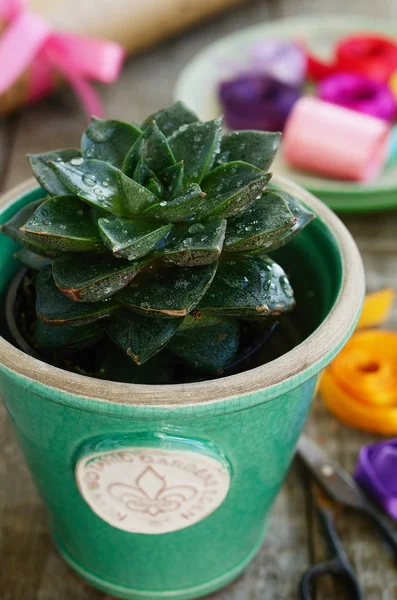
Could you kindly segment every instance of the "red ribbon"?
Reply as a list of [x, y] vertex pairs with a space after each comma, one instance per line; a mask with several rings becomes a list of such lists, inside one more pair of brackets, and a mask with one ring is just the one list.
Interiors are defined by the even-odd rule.
[[309, 52], [307, 54], [307, 78], [318, 81], [332, 74], [343, 72], [358, 73], [365, 75], [371, 79], [382, 83], [386, 83], [394, 71], [397, 71], [397, 45], [392, 39], [374, 34], [359, 34], [346, 37], [339, 41], [335, 48], [334, 57], [330, 63], [321, 60]]

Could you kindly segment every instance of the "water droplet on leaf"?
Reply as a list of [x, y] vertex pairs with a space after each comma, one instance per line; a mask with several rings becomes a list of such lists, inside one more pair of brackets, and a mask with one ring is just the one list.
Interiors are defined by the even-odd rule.
[[204, 225], [203, 225], [200, 223], [195, 223], [188, 228], [188, 232], [193, 234], [196, 233], [197, 233], [205, 229]]
[[94, 187], [96, 184], [96, 176], [90, 173], [86, 173], [82, 175], [82, 180], [84, 184], [90, 187]]
[[291, 297], [293, 296], [293, 292], [287, 277], [283, 276], [281, 277], [280, 278], [280, 284], [286, 296]]
[[108, 127], [94, 127], [90, 132], [90, 139], [98, 143], [103, 143], [107, 142], [110, 138], [113, 132], [112, 128]]

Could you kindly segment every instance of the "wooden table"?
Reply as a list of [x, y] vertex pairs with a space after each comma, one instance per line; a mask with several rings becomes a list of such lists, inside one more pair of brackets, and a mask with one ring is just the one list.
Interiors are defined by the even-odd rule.
[[[21, 455], [4, 408], [0, 408], [0, 600], [109, 600], [108, 596], [92, 589], [69, 570], [58, 555], [49, 537], [45, 513]], [[214, 21], [129, 61], [117, 85], [102, 90], [107, 115], [126, 120], [140, 121], [149, 113], [172, 102], [173, 87], [180, 70], [198, 51], [217, 38], [244, 26], [280, 17], [319, 13], [343, 13], [348, 5], [350, 13], [397, 18], [397, 5], [391, 0], [335, 0], [331, 3], [321, 0], [257, 0], [232, 11]], [[296, 600], [298, 579], [302, 571], [322, 553], [316, 522], [306, 499], [299, 469], [294, 464], [273, 510], [268, 537], [260, 553], [237, 582], [213, 596], [213, 600]], [[53, 98], [0, 123], [0, 189], [5, 190], [25, 179], [29, 174], [25, 153], [78, 145], [80, 133], [85, 125], [85, 118], [70, 92], [63, 91]], [[364, 518], [342, 515], [338, 521], [339, 530], [366, 593], [365, 600], [395, 600], [397, 596], [397, 573], [387, 553]], [[365, 264], [369, 291], [396, 284], [397, 228], [397, 211], [377, 215], [351, 216], [343, 218], [360, 247]], [[360, 446], [373, 441], [374, 437], [345, 428], [324, 410], [321, 401], [316, 399], [307, 427], [308, 434], [323, 441], [327, 450], [349, 470], [353, 469]], [[317, 592], [317, 600], [342, 600], [343, 594], [327, 581]], [[397, 328], [397, 309], [389, 326]]]

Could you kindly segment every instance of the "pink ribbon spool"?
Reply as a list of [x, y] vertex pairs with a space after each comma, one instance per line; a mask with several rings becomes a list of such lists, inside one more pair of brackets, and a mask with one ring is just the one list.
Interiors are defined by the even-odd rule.
[[6, 92], [27, 69], [29, 73], [29, 87], [27, 103], [33, 102], [42, 98], [52, 90], [54, 85], [54, 72], [59, 72], [71, 85], [81, 100], [88, 115], [101, 116], [103, 111], [100, 99], [89, 81], [94, 80], [104, 83], [112, 83], [119, 77], [126, 51], [118, 44], [105, 40], [100, 40], [72, 34], [63, 34], [52, 30], [42, 17], [28, 9], [28, 0], [0, 0], [0, 20], [7, 22], [7, 28], [0, 38], [0, 95]]
[[297, 168], [337, 179], [357, 181], [371, 181], [379, 175], [387, 159], [390, 126], [386, 121], [310, 97], [303, 97], [296, 103], [287, 121], [283, 137], [283, 151], [286, 162]]

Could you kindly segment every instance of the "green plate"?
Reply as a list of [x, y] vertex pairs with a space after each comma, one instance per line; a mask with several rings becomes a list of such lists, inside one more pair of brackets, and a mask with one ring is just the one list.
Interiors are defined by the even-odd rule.
[[[269, 38], [304, 40], [317, 55], [327, 58], [331, 56], [334, 45], [340, 38], [353, 32], [375, 31], [391, 36], [397, 36], [397, 26], [390, 22], [370, 18], [344, 15], [296, 18], [269, 22], [243, 29], [225, 37], [212, 44], [194, 58], [183, 70], [176, 84], [175, 97], [189, 105], [203, 120], [213, 119], [222, 113], [217, 96], [218, 83], [232, 74], [248, 54], [249, 49], [255, 42]], [[274, 170], [277, 174], [289, 177], [315, 194], [337, 212], [359, 212], [378, 211], [397, 207], [397, 164], [386, 168], [380, 177], [374, 182], [361, 184], [325, 178], [293, 169], [284, 162], [281, 151], [274, 165]]]

